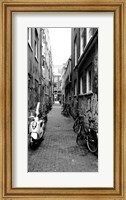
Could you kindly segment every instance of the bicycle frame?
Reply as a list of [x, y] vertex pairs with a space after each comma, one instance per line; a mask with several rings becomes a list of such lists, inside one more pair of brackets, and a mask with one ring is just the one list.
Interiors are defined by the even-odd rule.
[[83, 120], [80, 124], [80, 125], [76, 140], [77, 145], [79, 140], [79, 139], [84, 140], [86, 141], [87, 145], [88, 148], [90, 152], [95, 153], [97, 151], [98, 147], [98, 137], [96, 132], [91, 128], [91, 124], [93, 121], [94, 120], [90, 120], [89, 123], [89, 128], [86, 128]]

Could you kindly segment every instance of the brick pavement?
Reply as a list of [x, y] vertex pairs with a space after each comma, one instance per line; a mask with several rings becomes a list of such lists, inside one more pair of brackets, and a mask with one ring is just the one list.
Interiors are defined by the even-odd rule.
[[89, 152], [86, 146], [78, 146], [75, 141], [76, 141], [76, 135], [73, 131], [72, 129], [73, 123], [73, 119], [71, 118], [67, 118], [62, 115], [61, 114], [61, 106], [57, 105], [54, 105], [52, 110], [49, 112], [47, 126], [44, 140], [37, 149], [33, 150], [32, 151], [29, 147], [28, 156], [28, 171], [31, 172], [97, 172], [98, 170], [98, 157]]

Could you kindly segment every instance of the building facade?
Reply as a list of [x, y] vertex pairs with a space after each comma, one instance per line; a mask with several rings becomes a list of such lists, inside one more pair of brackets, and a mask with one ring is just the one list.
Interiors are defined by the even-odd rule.
[[28, 28], [28, 111], [35, 110], [37, 103], [37, 102], [41, 102], [41, 108], [44, 112], [49, 102], [52, 101], [53, 96], [52, 91], [52, 58], [50, 45], [49, 38], [49, 34], [48, 29], [38, 28]]
[[31, 110], [35, 108], [36, 106], [36, 102], [40, 101], [39, 100], [40, 94], [39, 82], [40, 83], [39, 75], [40, 69], [40, 35], [40, 30], [36, 28], [28, 28], [28, 110]]
[[72, 28], [71, 31], [71, 57], [64, 66], [62, 70], [62, 94], [64, 97], [65, 104], [66, 103], [70, 104], [73, 116], [76, 116], [78, 112], [82, 114], [86, 114], [86, 120], [88, 125], [88, 122], [89, 116], [95, 120], [95, 124], [97, 129], [98, 127], [98, 29], [96, 28]]
[[41, 67], [42, 75], [43, 91], [42, 100], [44, 108], [43, 108], [45, 111], [47, 106], [48, 108], [48, 105], [53, 103], [53, 90], [52, 92], [53, 81], [52, 64], [52, 56], [50, 42], [49, 34], [49, 30], [46, 28], [41, 28], [41, 38], [42, 36], [41, 41]]
[[76, 103], [78, 100], [78, 108], [80, 112], [90, 115], [96, 122], [97, 125], [98, 121], [98, 29], [96, 28], [73, 28], [72, 31], [72, 40], [71, 61], [72, 81], [72, 103], [73, 107], [76, 107]]

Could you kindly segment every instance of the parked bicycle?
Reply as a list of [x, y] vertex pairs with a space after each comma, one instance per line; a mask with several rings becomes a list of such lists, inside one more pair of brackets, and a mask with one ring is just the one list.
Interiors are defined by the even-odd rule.
[[87, 149], [88, 148], [90, 152], [95, 153], [98, 149], [98, 134], [92, 127], [92, 123], [93, 123], [96, 121], [94, 120], [89, 117], [89, 127], [88, 129], [85, 125], [85, 120], [83, 120], [79, 121], [80, 125], [79, 123], [79, 129], [77, 133], [76, 143], [79, 145], [80, 144], [79, 141], [83, 141], [85, 140], [87, 145]]
[[63, 105], [63, 110], [61, 111], [61, 115], [62, 113], [65, 117], [69, 117], [70, 115], [69, 108], [69, 104], [65, 103]]
[[85, 115], [78, 114], [80, 113], [78, 111], [77, 117], [76, 117], [73, 125], [73, 129], [75, 133], [77, 133], [81, 124], [84, 119]]

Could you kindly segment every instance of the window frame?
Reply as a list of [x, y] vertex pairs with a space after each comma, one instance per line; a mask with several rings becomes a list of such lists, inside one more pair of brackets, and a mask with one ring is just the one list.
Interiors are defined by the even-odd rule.
[[77, 35], [75, 36], [74, 45], [74, 65], [76, 66], [78, 62], [77, 51]]
[[82, 95], [83, 93], [83, 76], [81, 75], [79, 79], [79, 95]]
[[[92, 64], [90, 64], [86, 69], [86, 93], [89, 94], [87, 93], [92, 93], [93, 91], [93, 84], [92, 86], [93, 82], [93, 77], [92, 68]], [[89, 71], [91, 73], [89, 76]]]
[[33, 49], [33, 39], [32, 28], [30, 26], [28, 29], [28, 43], [31, 48], [32, 51]]
[[35, 57], [38, 61], [38, 42], [39, 41], [35, 40]]
[[74, 96], [77, 96], [77, 80], [75, 80], [74, 83]]

